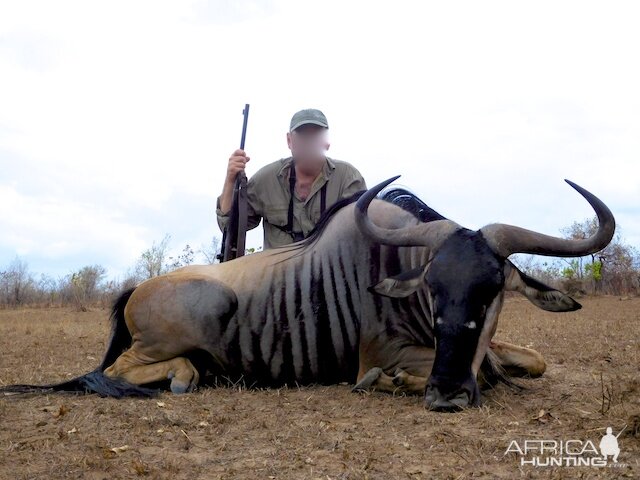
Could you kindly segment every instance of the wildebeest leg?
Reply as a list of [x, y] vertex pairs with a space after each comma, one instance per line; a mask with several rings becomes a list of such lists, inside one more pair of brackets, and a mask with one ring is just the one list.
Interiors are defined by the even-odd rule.
[[402, 387], [405, 392], [413, 394], [423, 394], [425, 391], [428, 377], [415, 376], [408, 373], [401, 369], [397, 369], [393, 378], [394, 386]]
[[[357, 383], [353, 391], [374, 390], [396, 393], [422, 394], [425, 390], [427, 380], [432, 368], [434, 357], [434, 348], [413, 345], [398, 347], [395, 342], [385, 342], [382, 348], [374, 350], [370, 348], [361, 350], [360, 370]], [[393, 373], [391, 375], [384, 372]]]
[[492, 340], [490, 346], [491, 350], [497, 357], [501, 365], [509, 375], [521, 377], [530, 377], [534, 378], [542, 375], [546, 369], [546, 363], [542, 355], [535, 350], [501, 341]]
[[382, 376], [386, 376], [383, 371], [380, 367], [373, 367], [367, 371], [364, 375], [360, 375], [356, 384], [351, 390], [355, 392], [360, 391], [368, 391], [372, 389], [377, 383]]
[[401, 369], [397, 369], [394, 376], [387, 375], [378, 367], [374, 367], [367, 372], [353, 389], [353, 391], [380, 391], [392, 393], [423, 394], [425, 390], [427, 381], [427, 377], [420, 377], [411, 375]]
[[378, 367], [374, 367], [367, 372], [358, 382], [353, 388], [352, 391], [371, 391], [375, 390], [393, 393], [401, 389], [393, 383], [393, 377], [390, 376], [384, 373], [382, 369]]
[[138, 385], [146, 384], [171, 379], [170, 389], [174, 393], [184, 393], [193, 389], [199, 381], [199, 374], [197, 370], [189, 360], [180, 356], [167, 360], [158, 361], [136, 351], [134, 342], [132, 348], [123, 353], [114, 363], [103, 372], [108, 376], [121, 378], [131, 383]]
[[178, 272], [150, 279], [138, 286], [129, 299], [124, 312], [126, 324], [133, 340], [131, 347], [117, 358], [104, 372], [106, 376], [119, 377], [133, 384], [146, 384], [170, 379], [172, 393], [183, 393], [195, 387], [199, 379], [198, 371], [190, 360], [185, 357], [195, 351], [206, 351], [217, 359], [224, 353], [222, 337], [229, 320], [237, 308], [237, 299], [233, 290], [214, 280], [201, 276], [188, 275]]

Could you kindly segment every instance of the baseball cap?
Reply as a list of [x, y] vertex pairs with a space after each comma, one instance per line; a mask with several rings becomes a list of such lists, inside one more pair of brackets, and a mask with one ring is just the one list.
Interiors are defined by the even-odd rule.
[[311, 124], [317, 125], [328, 129], [328, 123], [326, 117], [320, 110], [314, 109], [304, 109], [294, 114], [291, 120], [290, 127], [291, 132], [304, 125]]

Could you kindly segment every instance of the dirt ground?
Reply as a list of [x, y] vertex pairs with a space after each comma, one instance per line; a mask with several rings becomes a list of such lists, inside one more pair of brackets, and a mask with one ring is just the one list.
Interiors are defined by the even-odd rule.
[[[527, 389], [515, 392], [502, 385], [483, 394], [483, 407], [450, 414], [425, 411], [420, 397], [351, 393], [349, 385], [319, 386], [252, 391], [242, 387], [206, 388], [179, 397], [165, 392], [157, 398], [120, 400], [64, 394], [17, 396], [0, 396], [0, 479], [65, 478], [112, 479], [136, 477], [178, 479], [317, 479], [546, 478], [640, 478], [640, 298], [584, 298], [582, 311], [558, 315], [538, 310], [522, 298], [508, 298], [502, 314], [497, 338], [532, 347], [543, 353], [550, 367], [541, 379], [519, 381]], [[94, 369], [102, 357], [108, 332], [108, 311], [96, 309], [85, 313], [60, 308], [46, 309], [0, 310], [0, 385], [15, 383], [44, 383], [70, 378]], [[592, 441], [596, 448], [609, 425], [615, 435], [626, 425], [618, 440], [621, 452], [617, 463], [605, 467], [579, 466], [544, 467], [521, 464], [521, 456], [514, 450], [504, 455], [514, 440], [524, 447], [524, 440]]]

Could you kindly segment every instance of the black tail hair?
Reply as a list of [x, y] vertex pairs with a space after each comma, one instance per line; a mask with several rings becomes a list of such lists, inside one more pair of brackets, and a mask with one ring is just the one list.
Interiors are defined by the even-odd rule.
[[481, 373], [483, 374], [486, 384], [486, 388], [492, 388], [501, 383], [516, 391], [520, 391], [525, 389], [525, 387], [513, 381], [499, 362], [496, 355], [489, 349], [481, 365]]
[[111, 325], [111, 334], [108, 348], [99, 369], [103, 371], [115, 362], [122, 352], [131, 346], [132, 337], [125, 323], [124, 312], [125, 307], [134, 291], [136, 286], [121, 293], [112, 306], [112, 310], [110, 315]]
[[95, 393], [103, 397], [110, 397], [119, 398], [131, 396], [144, 397], [153, 397], [159, 392], [153, 389], [137, 386], [120, 379], [109, 377], [103, 374], [104, 369], [111, 365], [123, 351], [131, 346], [131, 335], [126, 326], [124, 316], [124, 309], [135, 288], [132, 288], [123, 292], [114, 303], [111, 314], [112, 328], [110, 342], [101, 365], [91, 372], [67, 381], [55, 384], [43, 385], [11, 385], [0, 388], [0, 393], [10, 394], [15, 393], [44, 393], [54, 391], [84, 393]]
[[4, 387], [0, 387], [0, 393], [9, 394], [41, 393], [56, 392], [73, 392], [81, 394], [95, 393], [102, 397], [110, 397], [119, 398], [132, 396], [137, 397], [152, 397], [157, 395], [157, 390], [137, 386], [129, 383], [123, 380], [106, 376], [100, 369], [96, 370], [70, 380], [56, 384], [42, 385], [30, 385], [26, 384], [10, 385]]

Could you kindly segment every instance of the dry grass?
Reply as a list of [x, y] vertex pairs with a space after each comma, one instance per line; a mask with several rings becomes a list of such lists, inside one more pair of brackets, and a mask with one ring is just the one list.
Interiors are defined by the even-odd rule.
[[[53, 395], [0, 397], [0, 478], [74, 478], [107, 479], [140, 477], [181, 479], [205, 478], [346, 479], [369, 478], [553, 478], [640, 477], [640, 374], [640, 299], [605, 298], [583, 299], [584, 310], [563, 315], [541, 312], [519, 297], [507, 300], [501, 319], [498, 338], [534, 347], [545, 355], [550, 368], [542, 379], [521, 381], [528, 389], [517, 393], [501, 387], [484, 395], [484, 407], [455, 414], [438, 414], [423, 410], [421, 398], [354, 394], [344, 385], [258, 391], [228, 388], [208, 389], [182, 396], [166, 394], [155, 400], [114, 400], [89, 396]], [[51, 382], [84, 373], [99, 364], [108, 332], [107, 311], [75, 312], [68, 309], [0, 310], [0, 384]], [[562, 467], [547, 469], [520, 466], [515, 454], [503, 455], [511, 440], [529, 438], [560, 440], [574, 438], [597, 442], [608, 425], [616, 431], [629, 425], [620, 438], [622, 468]]]

